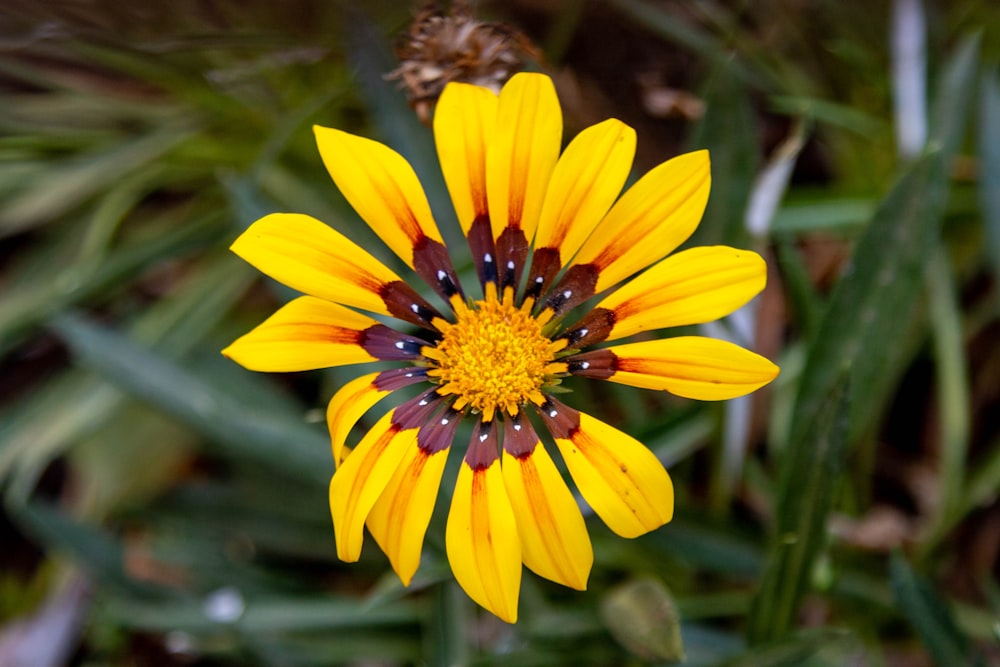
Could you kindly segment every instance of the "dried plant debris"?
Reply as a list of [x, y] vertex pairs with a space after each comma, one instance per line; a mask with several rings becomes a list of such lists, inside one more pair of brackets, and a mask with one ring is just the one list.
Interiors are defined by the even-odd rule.
[[437, 3], [426, 4], [417, 14], [408, 32], [401, 35], [395, 48], [401, 65], [386, 77], [400, 80], [407, 91], [409, 100], [422, 122], [428, 123], [431, 111], [446, 84], [452, 81], [467, 82], [497, 91], [514, 74], [523, 69], [526, 60], [541, 60], [540, 51], [521, 31], [505, 23], [479, 21], [474, 17], [468, 2], [456, 0], [447, 14]]

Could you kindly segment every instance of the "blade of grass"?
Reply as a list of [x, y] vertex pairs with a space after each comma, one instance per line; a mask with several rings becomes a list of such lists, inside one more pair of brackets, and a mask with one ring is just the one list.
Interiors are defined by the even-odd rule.
[[125, 574], [122, 544], [110, 535], [94, 526], [82, 523], [47, 504], [40, 502], [23, 503], [7, 503], [6, 509], [28, 533], [41, 543], [62, 554], [71, 557], [84, 571], [118, 590], [129, 591], [141, 594], [151, 592], [152, 586], [131, 579]]
[[[232, 625], [239, 631], [247, 634], [266, 633], [280, 633], [317, 630], [349, 630], [415, 625], [421, 619], [420, 608], [408, 601], [399, 601], [372, 609], [365, 608], [363, 603], [354, 598], [321, 596], [309, 597], [282, 597], [272, 594], [268, 598], [248, 600], [244, 612]], [[117, 598], [110, 602], [109, 612], [125, 625], [152, 631], [182, 630], [195, 632], [218, 626], [220, 622], [205, 614], [204, 600], [150, 601], [135, 599]]]
[[142, 166], [149, 164], [195, 134], [193, 129], [170, 127], [115, 146], [110, 149], [76, 158], [64, 165], [50, 168], [45, 178], [34, 182], [25, 190], [10, 198], [0, 212], [0, 238], [20, 232], [31, 227], [46, 223], [60, 216]]
[[977, 463], [969, 468], [973, 471], [966, 486], [961, 515], [995, 501], [1000, 494], [1000, 439], [995, 439], [987, 454], [983, 455]]
[[994, 275], [1000, 281], [1000, 187], [996, 187], [1000, 180], [1000, 87], [997, 68], [994, 67], [982, 75], [980, 90], [978, 149], [980, 164], [978, 187], [988, 257], [992, 264]]
[[777, 500], [777, 521], [764, 571], [748, 619], [747, 635], [751, 644], [761, 644], [778, 640], [792, 627], [802, 595], [808, 590], [816, 561], [825, 544], [827, 519], [833, 502], [848, 440], [850, 405], [849, 373], [845, 369], [825, 399], [823, 409], [808, 428], [809, 440], [800, 444], [793, 440], [791, 449], [785, 453]]
[[[763, 169], [756, 177], [745, 208], [745, 229], [755, 249], [763, 252], [766, 246], [770, 227], [779, 206], [787, 191], [792, 171], [805, 141], [807, 131], [805, 121], [797, 121], [784, 142], [778, 146]], [[749, 449], [753, 401], [753, 396], [743, 396], [725, 402], [721, 454], [717, 459], [716, 470], [712, 480], [711, 503], [718, 513], [724, 513], [730, 506], [739, 481], [743, 476], [746, 453]], [[731, 327], [730, 333], [720, 336], [755, 350], [759, 300], [755, 300], [728, 316], [726, 321]], [[705, 329], [710, 331], [713, 323], [705, 324]]]
[[0, 354], [9, 350], [29, 331], [68, 306], [85, 302], [103, 294], [113, 287], [133, 277], [156, 261], [184, 255], [194, 249], [201, 248], [218, 240], [225, 231], [219, 223], [221, 214], [213, 212], [170, 231], [120, 248], [108, 254], [104, 260], [96, 265], [86, 262], [82, 266], [72, 265], [54, 272], [51, 279], [41, 284], [33, 283], [5, 295], [0, 304]]
[[706, 111], [695, 130], [690, 143], [692, 149], [708, 148], [712, 163], [712, 193], [701, 223], [689, 242], [690, 245], [706, 245], [725, 244], [741, 247], [747, 246], [748, 236], [744, 221], [758, 160], [757, 131], [747, 88], [738, 77], [735, 61], [727, 60], [719, 63], [714, 67], [701, 94], [706, 104]]
[[957, 300], [951, 265], [943, 249], [938, 249], [928, 266], [927, 287], [930, 305], [932, 337], [937, 377], [935, 385], [940, 416], [939, 490], [940, 495], [931, 524], [929, 534], [920, 544], [921, 552], [926, 553], [932, 550], [949, 529], [964, 516], [963, 497], [966, 482], [965, 475], [971, 428], [971, 400], [963, 334], [961, 307]]
[[772, 231], [776, 234], [794, 234], [818, 231], [842, 231], [853, 232], [862, 227], [872, 216], [877, 206], [877, 202], [871, 199], [849, 198], [838, 198], [813, 202], [789, 204], [781, 208], [776, 215], [772, 225]]
[[937, 122], [933, 123], [932, 146], [913, 164], [881, 202], [865, 232], [858, 241], [850, 266], [836, 287], [816, 338], [812, 342], [800, 387], [790, 435], [792, 446], [805, 446], [805, 431], [820, 411], [845, 362], [852, 365], [852, 439], [868, 428], [897, 377], [905, 346], [898, 344], [913, 318], [924, 280], [922, 276], [937, 243], [939, 226], [949, 191], [948, 166], [964, 130], [978, 50], [978, 40], [967, 40], [950, 61], [942, 87], [937, 96]]
[[433, 594], [434, 611], [429, 615], [427, 636], [429, 660], [428, 664], [435, 667], [450, 667], [469, 663], [470, 655], [468, 640], [469, 601], [464, 593], [454, 581], [449, 579], [435, 586]]
[[775, 241], [775, 251], [787, 298], [790, 304], [795, 323], [807, 339], [812, 339], [817, 331], [822, 314], [822, 303], [809, 275], [807, 269], [792, 240], [781, 235]]
[[[73, 444], [84, 441], [107, 422], [116, 420], [125, 400], [122, 393], [91, 373], [74, 369], [39, 387], [2, 415], [0, 425], [0, 477], [14, 477], [7, 490], [8, 495], [27, 499], [46, 463]], [[152, 345], [168, 357], [178, 357], [188, 352], [212, 330], [255, 277], [249, 268], [227, 255], [221, 259], [212, 257], [190, 268], [187, 281], [172, 297], [162, 300], [143, 314], [131, 328], [132, 335], [147, 345]]]
[[842, 665], [858, 663], [859, 643], [855, 636], [846, 631], [832, 628], [822, 628], [798, 633], [785, 639], [749, 649], [735, 658], [718, 663], [715, 667], [838, 667]]
[[328, 440], [321, 431], [281, 413], [260, 408], [250, 409], [233, 397], [217, 379], [192, 368], [184, 368], [158, 353], [142, 346], [121, 333], [94, 323], [79, 315], [68, 313], [53, 319], [52, 328], [69, 346], [80, 362], [98, 372], [107, 380], [127, 392], [182, 421], [227, 449], [236, 457], [245, 456], [282, 469], [306, 482], [326, 485], [333, 471]]
[[971, 667], [978, 667], [984, 664], [971, 650], [969, 641], [958, 628], [944, 600], [940, 598], [930, 585], [916, 574], [901, 554], [895, 552], [890, 562], [890, 575], [893, 589], [898, 607], [914, 628], [938, 665], [967, 665]]

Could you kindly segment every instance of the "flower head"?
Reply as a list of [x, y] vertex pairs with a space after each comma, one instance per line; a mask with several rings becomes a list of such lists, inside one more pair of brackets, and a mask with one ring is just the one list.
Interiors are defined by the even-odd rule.
[[408, 32], [401, 36], [395, 50], [401, 65], [386, 77], [400, 80], [405, 88], [410, 102], [422, 122], [428, 123], [431, 110], [447, 84], [452, 81], [468, 82], [498, 92], [503, 82], [522, 69], [526, 59], [540, 59], [540, 53], [525, 35], [509, 24], [477, 21], [467, 0], [454, 0], [448, 14], [432, 2], [418, 12]]
[[[329, 488], [339, 558], [352, 562], [360, 556], [365, 524], [405, 585], [415, 574], [448, 453], [461, 420], [474, 423], [449, 510], [445, 545], [456, 579], [472, 599], [510, 623], [516, 619], [522, 563], [542, 577], [584, 590], [594, 556], [578, 505], [536, 430], [537, 423], [547, 430], [579, 491], [594, 511], [616, 534], [633, 538], [667, 523], [673, 515], [673, 492], [669, 476], [655, 456], [633, 437], [554, 398], [551, 389], [564, 377], [572, 375], [666, 391], [685, 397], [714, 401], [744, 395], [768, 383], [779, 371], [770, 361], [731, 343], [692, 335], [594, 347], [645, 331], [711, 321], [738, 309], [765, 286], [765, 265], [756, 253], [721, 246], [694, 248], [671, 254], [697, 227], [709, 194], [710, 174], [707, 151], [684, 154], [656, 167], [621, 195], [635, 153], [635, 131], [613, 118], [582, 131], [560, 155], [561, 114], [552, 81], [540, 74], [517, 74], [497, 95], [485, 88], [453, 82], [444, 91], [434, 117], [434, 133], [443, 173], [478, 274], [476, 295], [465, 294], [416, 175], [403, 157], [380, 143], [329, 128], [315, 127], [320, 154], [336, 185], [367, 224], [439, 296], [445, 307], [435, 306], [365, 250], [321, 222], [300, 214], [271, 214], [253, 224], [231, 247], [236, 253], [268, 275], [303, 293], [223, 352], [252, 371], [294, 371], [375, 361], [400, 361], [402, 367], [366, 374], [342, 387], [329, 402], [328, 415], [336, 471]], [[345, 446], [350, 430], [372, 406], [394, 391], [420, 382], [426, 390], [385, 413], [352, 450]], [[575, 323], [567, 318], [575, 307], [603, 292], [604, 296]], [[403, 329], [389, 327], [359, 311], [398, 317]]]

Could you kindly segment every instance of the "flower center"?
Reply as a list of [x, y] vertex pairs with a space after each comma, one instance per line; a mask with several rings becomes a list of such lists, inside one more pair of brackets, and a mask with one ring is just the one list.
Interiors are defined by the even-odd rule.
[[564, 345], [564, 341], [554, 342], [542, 334], [541, 323], [530, 315], [530, 305], [520, 308], [514, 307], [512, 297], [508, 293], [501, 302], [491, 291], [484, 300], [476, 301], [470, 309], [460, 305], [456, 312], [456, 321], [442, 328], [443, 338], [434, 349], [425, 351], [438, 365], [427, 372], [440, 383], [438, 394], [457, 396], [452, 408], [460, 410], [468, 406], [482, 414], [484, 421], [491, 421], [497, 411], [504, 411], [513, 416], [517, 414], [520, 406], [530, 401], [540, 405], [545, 401], [540, 389], [550, 376], [565, 369], [565, 364], [553, 362], [553, 355]]

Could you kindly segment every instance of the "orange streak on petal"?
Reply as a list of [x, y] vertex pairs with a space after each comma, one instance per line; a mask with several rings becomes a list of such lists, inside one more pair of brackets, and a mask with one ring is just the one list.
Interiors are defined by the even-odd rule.
[[514, 516], [504, 485], [498, 458], [492, 464], [474, 471], [467, 463], [463, 462], [456, 485], [446, 531], [446, 543], [449, 560], [457, 581], [473, 600], [502, 619], [510, 623], [516, 622], [521, 573], [521, 548]]

